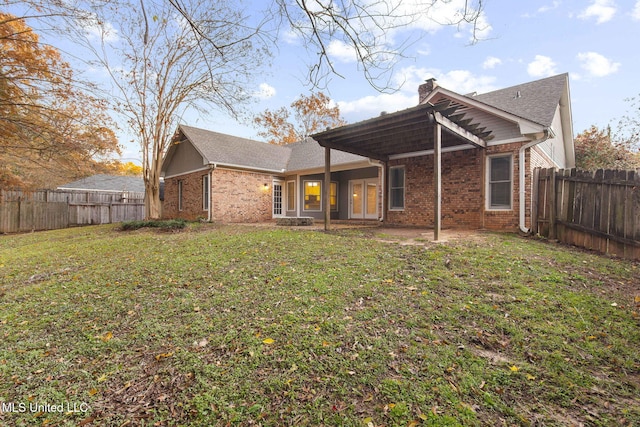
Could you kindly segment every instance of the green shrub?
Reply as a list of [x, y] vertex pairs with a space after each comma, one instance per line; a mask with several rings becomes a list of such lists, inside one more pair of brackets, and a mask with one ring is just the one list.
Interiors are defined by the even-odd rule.
[[142, 228], [156, 228], [162, 230], [177, 230], [186, 228], [187, 222], [182, 219], [173, 219], [171, 220], [151, 220], [131, 221], [123, 222], [119, 229], [122, 231], [127, 231], [136, 230]]

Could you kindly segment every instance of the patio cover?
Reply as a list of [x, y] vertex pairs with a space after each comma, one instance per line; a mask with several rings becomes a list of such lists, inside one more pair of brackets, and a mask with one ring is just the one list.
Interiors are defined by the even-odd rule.
[[[471, 111], [450, 98], [434, 105], [427, 103], [391, 114], [384, 114], [375, 118], [318, 133], [311, 136], [322, 146], [325, 147], [325, 181], [329, 181], [330, 169], [330, 148], [359, 155], [386, 162], [394, 155], [434, 150], [435, 204], [434, 240], [438, 240], [441, 226], [441, 150], [446, 148], [470, 144], [486, 149], [486, 141], [492, 138], [491, 131], [483, 128], [467, 114]], [[323, 186], [325, 204], [325, 229], [330, 229], [328, 182]], [[461, 114], [460, 109], [466, 110]]]

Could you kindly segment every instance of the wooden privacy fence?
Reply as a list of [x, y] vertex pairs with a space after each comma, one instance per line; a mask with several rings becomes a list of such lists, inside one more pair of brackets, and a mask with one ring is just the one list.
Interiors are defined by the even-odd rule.
[[118, 193], [48, 190], [29, 192], [0, 190], [0, 233], [6, 233], [56, 229], [82, 225], [101, 224], [144, 219], [144, 193], [126, 192]]
[[534, 172], [533, 185], [532, 232], [562, 242], [626, 258], [640, 260], [640, 176], [636, 171], [614, 170], [583, 171], [574, 169], [561, 170], [536, 168]]

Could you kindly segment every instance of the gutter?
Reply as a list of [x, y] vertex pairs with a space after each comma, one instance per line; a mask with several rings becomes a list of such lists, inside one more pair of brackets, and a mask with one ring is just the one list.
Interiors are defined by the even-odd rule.
[[524, 233], [529, 233], [530, 229], [526, 227], [525, 218], [526, 220], [526, 208], [525, 173], [525, 150], [542, 143], [555, 136], [553, 130], [550, 128], [545, 128], [542, 137], [534, 140], [522, 146], [519, 150], [519, 228]]
[[235, 169], [246, 170], [251, 171], [266, 172], [276, 174], [284, 174], [287, 169], [272, 169], [256, 167], [226, 163], [209, 163], [214, 165], [214, 168], [219, 167], [223, 167]]

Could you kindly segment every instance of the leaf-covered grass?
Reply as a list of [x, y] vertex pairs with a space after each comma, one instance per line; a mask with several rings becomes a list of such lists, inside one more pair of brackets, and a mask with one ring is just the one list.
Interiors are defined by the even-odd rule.
[[378, 242], [374, 233], [338, 233], [192, 224], [182, 233], [160, 233], [150, 230], [121, 234], [108, 225], [0, 237], [0, 405], [5, 404], [0, 425], [96, 425], [105, 426], [138, 425], [391, 426], [578, 425], [609, 426], [640, 425], [640, 320], [638, 316], [640, 274], [636, 264], [515, 236], [487, 234], [478, 239], [420, 246]]

